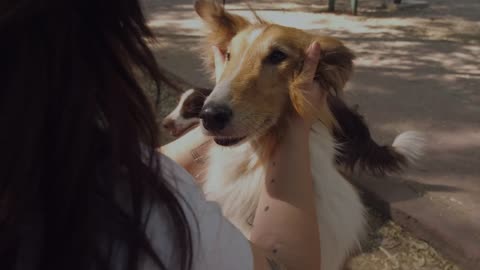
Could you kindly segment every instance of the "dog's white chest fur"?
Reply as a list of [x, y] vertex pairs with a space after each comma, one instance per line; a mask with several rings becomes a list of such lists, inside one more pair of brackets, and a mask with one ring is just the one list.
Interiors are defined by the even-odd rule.
[[[332, 137], [323, 124], [318, 123], [313, 126], [310, 138], [311, 169], [315, 184], [317, 213], [321, 242], [322, 270], [336, 270], [340, 269], [349, 253], [358, 247], [360, 239], [364, 236], [366, 224], [364, 207], [355, 189], [337, 170], [334, 164], [335, 145]], [[207, 199], [217, 201], [222, 208], [224, 215], [249, 238], [251, 228], [250, 224], [257, 207], [262, 183], [265, 177], [265, 168], [261, 166], [253, 166], [258, 162], [258, 157], [248, 142], [236, 147], [228, 148], [217, 146], [212, 147], [210, 151], [210, 161], [204, 189]]]

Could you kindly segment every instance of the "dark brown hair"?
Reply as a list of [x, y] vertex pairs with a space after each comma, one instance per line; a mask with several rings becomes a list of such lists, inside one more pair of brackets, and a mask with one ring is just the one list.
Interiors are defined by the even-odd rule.
[[[166, 208], [168, 222], [173, 225], [174, 253], [178, 255], [178, 269], [189, 269], [191, 265], [191, 235], [184, 212], [172, 189], [160, 176], [156, 151], [158, 135], [154, 112], [141, 87], [138, 77], [153, 79], [159, 90], [162, 76], [146, 43], [153, 35], [147, 27], [138, 0], [3, 0], [0, 4], [0, 207], [0, 269], [120, 269], [138, 269], [143, 260], [150, 258], [163, 270], [166, 266], [154, 251], [145, 232], [148, 214], [154, 204]], [[126, 248], [121, 256], [116, 256], [119, 247]], [[122, 203], [118, 199], [119, 193], [126, 199]]]

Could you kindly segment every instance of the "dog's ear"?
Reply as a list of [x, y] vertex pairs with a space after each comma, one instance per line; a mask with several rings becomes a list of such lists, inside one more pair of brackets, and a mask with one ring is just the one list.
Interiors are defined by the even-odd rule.
[[220, 50], [225, 50], [231, 40], [237, 33], [250, 24], [246, 19], [238, 15], [232, 14], [226, 11], [222, 5], [218, 1], [212, 0], [197, 0], [195, 3], [195, 10], [207, 26], [208, 32], [208, 40], [211, 46], [217, 46]]
[[202, 47], [203, 54], [207, 68], [211, 71], [213, 71], [214, 64], [212, 50], [212, 46], [218, 47], [222, 53], [225, 53], [232, 38], [240, 31], [251, 24], [246, 19], [240, 16], [227, 12], [219, 1], [211, 0], [197, 0], [194, 5], [196, 13], [197, 13], [206, 25], [207, 31], [206, 40]]
[[354, 53], [348, 48], [336, 40], [325, 38], [319, 38], [317, 39], [322, 49], [322, 55], [317, 70], [315, 78], [318, 83], [320, 84], [321, 88], [335, 95], [342, 97], [343, 89], [353, 73], [353, 61], [355, 57]]

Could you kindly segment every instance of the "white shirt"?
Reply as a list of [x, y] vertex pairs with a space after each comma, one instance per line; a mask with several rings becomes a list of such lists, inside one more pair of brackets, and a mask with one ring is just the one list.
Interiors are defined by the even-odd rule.
[[[193, 270], [253, 270], [253, 258], [249, 242], [237, 228], [224, 217], [218, 204], [206, 200], [199, 187], [195, 184], [192, 176], [180, 166], [166, 156], [160, 155], [160, 166], [163, 178], [170, 183], [178, 191], [179, 199], [190, 226], [193, 243]], [[172, 257], [172, 249], [173, 241], [171, 233], [172, 225], [168, 223], [169, 218], [165, 216], [165, 212], [158, 208], [153, 208], [147, 226], [147, 234], [152, 242], [153, 247], [168, 269], [174, 269]], [[146, 262], [144, 270], [150, 270], [156, 269], [150, 262]]]

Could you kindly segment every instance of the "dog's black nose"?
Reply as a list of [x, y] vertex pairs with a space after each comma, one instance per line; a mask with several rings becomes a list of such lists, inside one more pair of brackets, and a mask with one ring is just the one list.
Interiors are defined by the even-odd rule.
[[217, 132], [223, 130], [231, 119], [233, 114], [232, 110], [228, 106], [224, 105], [214, 104], [205, 104], [200, 113], [199, 116], [202, 120], [204, 128], [209, 131], [213, 132]]

